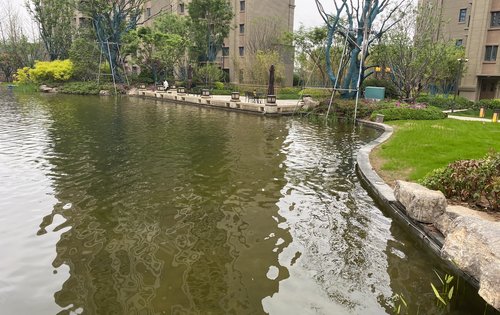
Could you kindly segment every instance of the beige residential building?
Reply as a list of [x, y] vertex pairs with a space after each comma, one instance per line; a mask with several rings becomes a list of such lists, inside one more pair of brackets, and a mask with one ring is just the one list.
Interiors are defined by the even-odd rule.
[[500, 57], [498, 54], [498, 48], [500, 44], [500, 0], [437, 0], [441, 8], [445, 23], [441, 29], [445, 38], [451, 38], [459, 45], [464, 45], [466, 52], [466, 57], [468, 61], [465, 66], [466, 72], [459, 85], [459, 91], [460, 95], [472, 100], [500, 98]]
[[[216, 62], [228, 75], [231, 83], [243, 83], [251, 81], [250, 75], [253, 61], [257, 50], [262, 50], [269, 48], [280, 51], [284, 65], [284, 80], [283, 85], [289, 86], [293, 85], [293, 48], [280, 45], [277, 40], [283, 33], [293, 31], [295, 0], [228, 0], [232, 5], [235, 16], [232, 22], [230, 34], [224, 41], [224, 45], [217, 58]], [[187, 8], [190, 0], [150, 0], [145, 3], [144, 13], [144, 19], [149, 21], [144, 24], [151, 24], [160, 11], [175, 13], [181, 15], [188, 15]]]

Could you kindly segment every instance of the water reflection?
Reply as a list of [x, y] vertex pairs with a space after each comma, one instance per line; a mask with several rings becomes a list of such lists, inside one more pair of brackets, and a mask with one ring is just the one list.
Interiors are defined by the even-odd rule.
[[[419, 246], [400, 225], [380, 210], [359, 184], [354, 167], [356, 151], [361, 144], [375, 137], [375, 131], [364, 128], [355, 131], [343, 124], [330, 127], [296, 119], [275, 119], [132, 99], [120, 100], [45, 95], [0, 101], [0, 175], [2, 182], [0, 198], [0, 244], [6, 255], [0, 262], [0, 311], [12, 314], [79, 314], [285, 314], [392, 314], [391, 296], [403, 293], [410, 306], [410, 313], [430, 314], [437, 313], [429, 283], [436, 282], [432, 269], [447, 272], [438, 259]], [[463, 284], [453, 308], [454, 314], [476, 314], [484, 311], [484, 303]]]
[[[219, 313], [262, 312], [261, 299], [277, 291], [279, 281], [287, 277], [287, 270], [278, 263], [278, 254], [291, 240], [290, 234], [277, 226], [281, 220], [276, 203], [283, 183], [282, 154], [277, 154], [287, 133], [284, 123], [274, 120], [195, 108], [188, 109], [142, 102], [94, 103], [88, 99], [57, 98], [50, 102], [50, 111], [54, 122], [50, 130], [55, 154], [51, 161], [56, 194], [60, 202], [41, 224], [39, 234], [43, 234], [55, 215], [61, 214], [66, 220], [60, 227], [71, 227], [58, 242], [54, 266], [70, 265], [70, 277], [55, 295], [56, 302], [65, 309], [60, 313], [79, 312], [94, 314]], [[265, 276], [272, 265], [280, 270], [274, 280]], [[278, 237], [284, 242], [276, 246]]]

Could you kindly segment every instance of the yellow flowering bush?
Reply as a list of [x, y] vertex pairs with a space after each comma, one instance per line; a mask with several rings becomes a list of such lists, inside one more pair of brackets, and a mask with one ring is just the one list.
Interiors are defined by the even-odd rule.
[[34, 67], [30, 68], [26, 67], [18, 70], [16, 74], [16, 83], [24, 83], [33, 82], [37, 83], [50, 82], [60, 82], [69, 80], [73, 74], [74, 70], [74, 66], [71, 60], [67, 59], [65, 60], [43, 61], [36, 61]]
[[28, 67], [24, 67], [17, 70], [16, 74], [14, 76], [14, 81], [15, 83], [26, 84], [31, 82], [29, 71], [32, 69]]

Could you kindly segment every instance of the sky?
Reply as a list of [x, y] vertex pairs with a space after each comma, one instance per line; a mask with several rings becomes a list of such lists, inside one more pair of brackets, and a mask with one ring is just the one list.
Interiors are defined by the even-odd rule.
[[[320, 16], [318, 12], [315, 4], [315, 0], [295, 0], [296, 7], [295, 10], [295, 15], [294, 28], [296, 29], [302, 24], [307, 27], [317, 26], [322, 25], [323, 21]], [[24, 7], [25, 0], [0, 0], [0, 10], [2, 10], [10, 4], [14, 9], [18, 11], [22, 19], [27, 26], [30, 22], [30, 18]], [[331, 4], [331, 0], [323, 0], [324, 5], [327, 12], [329, 8], [328, 4]], [[268, 0], [273, 1], [275, 0]]]

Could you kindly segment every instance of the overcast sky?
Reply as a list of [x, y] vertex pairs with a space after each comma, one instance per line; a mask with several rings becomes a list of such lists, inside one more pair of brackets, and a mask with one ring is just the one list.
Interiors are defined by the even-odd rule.
[[[294, 27], [296, 30], [302, 23], [307, 27], [322, 25], [323, 22], [318, 12], [315, 4], [315, 0], [296, 0], [295, 18]], [[3, 11], [9, 5], [10, 5], [17, 10], [25, 23], [25, 24], [29, 23], [30, 18], [26, 11], [24, 7], [25, 0], [0, 0], [0, 10]], [[327, 1], [323, 0], [326, 10], [329, 11], [329, 6], [332, 0]]]

